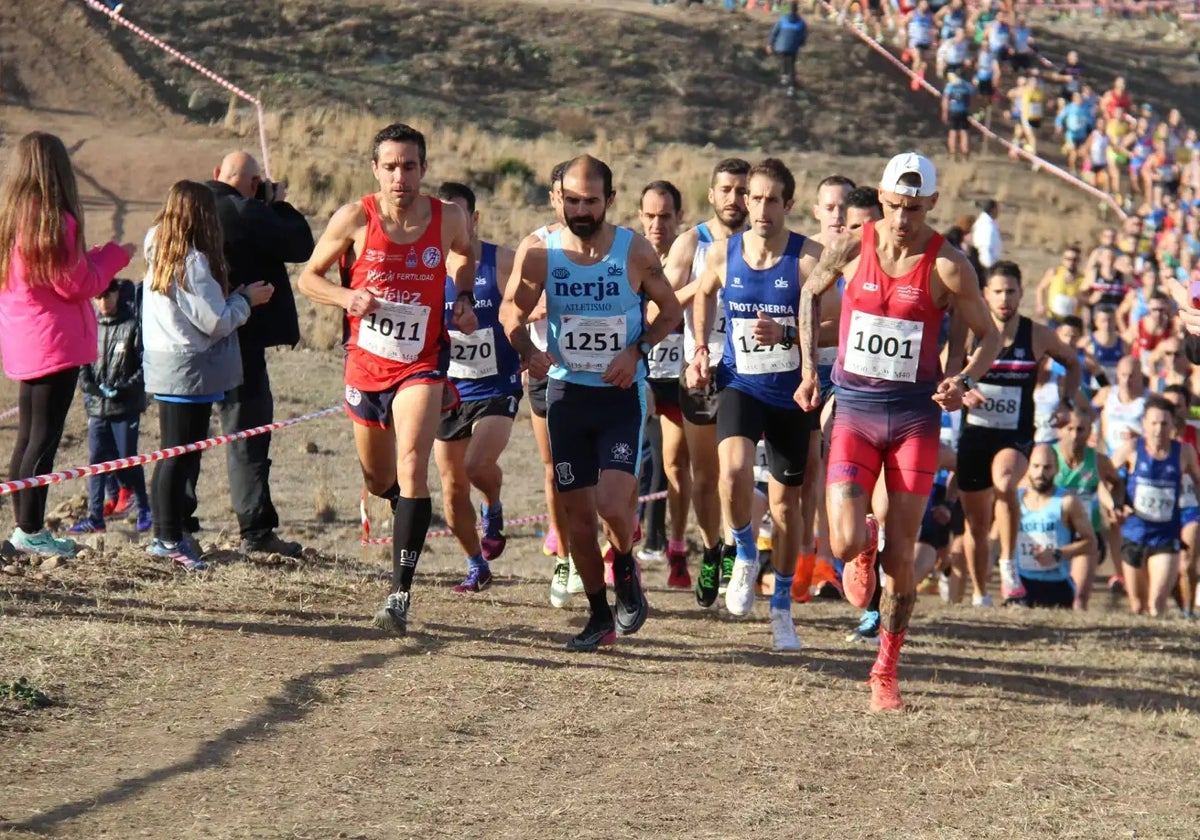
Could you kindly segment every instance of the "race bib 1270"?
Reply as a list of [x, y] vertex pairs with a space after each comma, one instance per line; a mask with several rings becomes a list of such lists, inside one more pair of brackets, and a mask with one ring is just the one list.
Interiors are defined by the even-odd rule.
[[469, 335], [453, 330], [449, 332], [451, 343], [448, 376], [454, 379], [480, 379], [496, 375], [498, 371], [493, 327], [479, 328]]

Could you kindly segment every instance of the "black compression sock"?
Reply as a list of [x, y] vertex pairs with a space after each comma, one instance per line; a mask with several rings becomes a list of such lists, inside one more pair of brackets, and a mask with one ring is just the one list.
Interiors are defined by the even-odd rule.
[[398, 482], [396, 482], [381, 495], [382, 498], [390, 502], [393, 512], [395, 511], [400, 498], [401, 492]]
[[415, 570], [432, 520], [432, 504], [430, 498], [412, 498], [398, 497], [393, 516], [393, 569], [392, 590], [405, 592], [410, 591]]
[[607, 589], [603, 586], [595, 592], [587, 593], [587, 597], [594, 617], [601, 617], [607, 619], [611, 619], [611, 609], [607, 600]]
[[614, 551], [613, 568], [613, 572], [616, 577], [633, 571], [634, 567], [634, 561], [632, 553], [619, 553]]

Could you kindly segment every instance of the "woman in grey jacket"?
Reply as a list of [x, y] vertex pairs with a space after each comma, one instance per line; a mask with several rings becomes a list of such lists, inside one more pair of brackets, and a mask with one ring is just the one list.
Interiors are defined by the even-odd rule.
[[[190, 444], [207, 438], [212, 405], [243, 381], [237, 329], [248, 320], [251, 308], [269, 302], [274, 287], [262, 281], [230, 291], [214, 197], [203, 184], [181, 180], [171, 188], [165, 203], [144, 242], [148, 269], [144, 282], [142, 317], [145, 387], [158, 400], [161, 445], [165, 448]], [[206, 569], [195, 542], [182, 532], [188, 485], [194, 486], [199, 474], [201, 452], [194, 452], [157, 462], [150, 488], [155, 535], [149, 553], [172, 561], [190, 572]]]

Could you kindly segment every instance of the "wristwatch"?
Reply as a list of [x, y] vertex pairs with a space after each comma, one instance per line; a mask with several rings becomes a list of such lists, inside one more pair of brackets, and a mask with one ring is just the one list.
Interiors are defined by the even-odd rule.
[[464, 291], [459, 291], [456, 297], [456, 301], [461, 300], [465, 297], [473, 308], [476, 304], [476, 299], [472, 290], [468, 290]]
[[965, 374], [961, 374], [956, 378], [958, 378], [962, 386], [964, 392], [970, 391], [975, 389], [977, 383], [969, 376]]
[[652, 345], [643, 340], [637, 344], [637, 349], [643, 358], [643, 359], [648, 358], [652, 350]]
[[1053, 555], [1056, 562], [1062, 562], [1064, 558], [1063, 553], [1061, 549], [1056, 547], [1054, 550]]

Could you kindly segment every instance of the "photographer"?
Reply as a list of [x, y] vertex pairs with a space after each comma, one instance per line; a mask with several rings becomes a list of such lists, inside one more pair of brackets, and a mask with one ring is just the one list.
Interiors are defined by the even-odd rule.
[[[315, 244], [306, 218], [286, 201], [287, 184], [264, 180], [257, 160], [242, 151], [227, 154], [207, 186], [214, 192], [232, 289], [264, 280], [276, 290], [268, 303], [254, 309], [248, 321], [238, 331], [243, 371], [243, 385], [226, 393], [219, 405], [223, 433], [229, 434], [273, 422], [273, 400], [265, 355], [266, 347], [295, 345], [300, 340], [297, 310], [286, 264], [307, 262]], [[229, 444], [227, 459], [232, 504], [239, 520], [243, 552], [268, 552], [299, 556], [301, 544], [280, 539], [273, 530], [280, 524], [269, 490], [270, 433]]]

